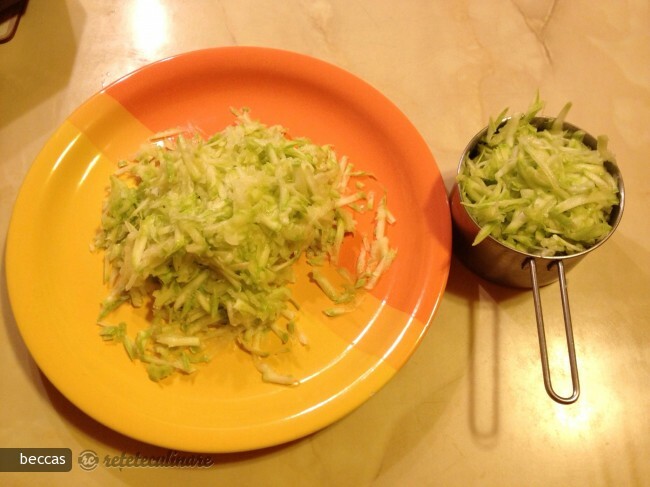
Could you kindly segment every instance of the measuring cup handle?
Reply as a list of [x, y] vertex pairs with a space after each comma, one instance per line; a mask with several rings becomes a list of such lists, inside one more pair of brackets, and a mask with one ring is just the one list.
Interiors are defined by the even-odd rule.
[[578, 399], [580, 392], [578, 373], [572, 327], [564, 267], [564, 263], [560, 260], [555, 263], [558, 272], [563, 312], [573, 390], [572, 394], [568, 397], [562, 397], [553, 390], [549, 365], [541, 301], [537, 276], [537, 271], [535, 259], [530, 258], [523, 264], [529, 266], [532, 284], [540, 350], [544, 382], [545, 387], [548, 394], [552, 399], [561, 404], [570, 404], [574, 402]]

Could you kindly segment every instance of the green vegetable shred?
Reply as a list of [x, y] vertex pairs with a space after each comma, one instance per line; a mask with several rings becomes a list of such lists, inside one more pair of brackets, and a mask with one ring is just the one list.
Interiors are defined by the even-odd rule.
[[[225, 328], [232, 330], [237, 344], [251, 355], [264, 380], [282, 384], [296, 384], [294, 379], [274, 371], [263, 360], [269, 353], [262, 338], [269, 332], [277, 336], [282, 344], [307, 341], [296, 325], [296, 307], [289, 286], [294, 280], [293, 264], [304, 256], [310, 264], [336, 263], [344, 237], [357, 229], [353, 213], [360, 209], [377, 212], [372, 236], [365, 236], [353, 282], [341, 292], [316, 271], [315, 280], [335, 302], [353, 302], [355, 290], [371, 287], [396, 256], [384, 233], [384, 225], [393, 221], [384, 201], [373, 210], [372, 195], [365, 194], [360, 179], [369, 175], [355, 170], [345, 157], [338, 159], [332, 147], [316, 145], [305, 138], [288, 138], [282, 126], [266, 126], [250, 118], [247, 110], [235, 111], [236, 123], [207, 138], [181, 131], [160, 134], [143, 147], [134, 160], [121, 162], [113, 176], [93, 247], [104, 252], [105, 281], [111, 288], [99, 315], [102, 339], [122, 342], [130, 358], [146, 363], [150, 379], [158, 381], [178, 371], [189, 373], [195, 371], [197, 363], [211, 360], [204, 343]], [[123, 303], [152, 307], [150, 326], [129, 338], [124, 322], [116, 326], [104, 322], [108, 315]]]
[[461, 202], [480, 227], [474, 246], [490, 236], [510, 247], [531, 254], [543, 256], [568, 255], [588, 249], [612, 231], [608, 220], [613, 207], [619, 203], [617, 182], [607, 169], [605, 162], [615, 163], [614, 155], [607, 149], [607, 138], [598, 137], [597, 149], [589, 148], [583, 141], [584, 133], [563, 130], [563, 122], [572, 104], [565, 106], [550, 127], [538, 127], [530, 122], [544, 106], [538, 96], [526, 113], [507, 118], [507, 109], [495, 119], [490, 120], [486, 134], [478, 143], [476, 149], [466, 155], [457, 179], [461, 195]]

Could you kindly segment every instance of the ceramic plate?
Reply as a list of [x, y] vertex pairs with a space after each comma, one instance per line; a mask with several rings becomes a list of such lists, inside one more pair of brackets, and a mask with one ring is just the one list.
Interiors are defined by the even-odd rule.
[[[426, 143], [399, 109], [371, 86], [340, 68], [299, 54], [270, 49], [233, 47], [191, 52], [151, 64], [117, 81], [81, 105], [55, 132], [33, 164], [20, 190], [10, 225], [6, 252], [7, 276], [11, 304], [24, 341], [42, 372], [70, 401], [99, 422], [130, 437], [162, 447], [195, 452], [243, 451], [275, 445], [310, 434], [341, 418], [368, 399], [393, 376], [417, 347], [433, 318], [445, 288], [450, 262], [451, 235], [449, 210], [442, 178]], [[388, 236], [399, 254], [392, 267], [354, 312], [332, 319], [322, 313], [328, 302], [300, 269], [293, 293], [301, 305], [299, 322], [310, 343], [280, 357], [278, 366], [303, 380], [296, 388], [263, 383], [247, 355], [229, 342], [215, 359], [190, 376], [177, 376], [159, 383], [150, 382], [142, 364], [128, 359], [121, 345], [103, 342], [98, 335], [97, 314], [107, 290], [102, 281], [102, 256], [88, 249], [98, 225], [109, 176], [121, 159], [130, 158], [153, 133], [176, 127], [195, 128], [209, 135], [234, 122], [231, 108], [249, 108], [252, 118], [286, 127], [292, 136], [306, 136], [316, 143], [332, 145], [340, 156], [346, 155], [357, 168], [371, 171], [386, 191], [396, 223], [388, 228]], [[113, 318], [146, 327], [147, 315], [125, 305]]]

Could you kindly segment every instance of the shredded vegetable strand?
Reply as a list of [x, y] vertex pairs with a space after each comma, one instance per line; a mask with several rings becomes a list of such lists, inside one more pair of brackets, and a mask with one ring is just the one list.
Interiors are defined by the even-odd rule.
[[549, 128], [538, 128], [530, 122], [544, 106], [538, 96], [526, 113], [509, 118], [499, 127], [507, 112], [502, 112], [496, 120], [490, 120], [487, 133], [479, 142], [477, 152], [466, 156], [457, 179], [461, 193], [461, 201], [481, 228], [474, 242], [474, 246], [490, 236], [518, 250], [543, 256], [563, 255], [583, 251], [596, 243], [611, 231], [608, 221], [613, 206], [619, 203], [617, 182], [605, 167], [605, 160], [615, 164], [613, 155], [607, 148], [606, 137], [598, 138], [598, 148], [594, 151], [582, 141], [584, 133], [563, 131], [563, 123], [571, 105], [567, 104]]
[[[145, 145], [134, 160], [120, 162], [118, 171], [112, 176], [99, 230], [92, 247], [105, 253], [105, 279], [111, 290], [99, 313], [103, 339], [122, 341], [130, 357], [146, 362], [151, 380], [160, 380], [177, 371], [193, 372], [195, 363], [210, 360], [204, 349], [205, 340], [217, 336], [220, 327], [237, 330], [237, 343], [253, 356], [264, 379], [290, 385], [296, 381], [273, 371], [259, 360], [269, 354], [263, 344], [263, 335], [270, 330], [286, 345], [294, 339], [306, 344], [306, 337], [296, 329], [289, 286], [295, 279], [292, 266], [303, 254], [311, 264], [336, 263], [344, 237], [357, 229], [350, 208], [369, 198], [354, 183], [353, 166], [344, 156], [340, 161], [330, 146], [318, 146], [303, 138], [287, 138], [281, 125], [268, 127], [250, 118], [247, 109], [235, 113], [237, 122], [207, 139], [195, 134], [170, 130]], [[379, 207], [377, 238], [363, 248], [356, 279], [372, 287], [396, 255], [384, 236], [386, 223], [394, 221], [383, 200]], [[141, 307], [150, 295], [153, 314], [152, 325], [133, 340], [126, 335], [123, 323], [118, 328], [101, 321], [124, 302]], [[351, 290], [340, 292], [315, 271], [316, 282], [336, 304], [355, 300]]]

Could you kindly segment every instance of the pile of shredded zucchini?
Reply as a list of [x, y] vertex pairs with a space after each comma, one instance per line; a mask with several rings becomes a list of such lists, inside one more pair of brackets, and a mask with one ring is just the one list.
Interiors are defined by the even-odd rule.
[[[288, 347], [293, 341], [307, 342], [296, 323], [298, 303], [293, 302], [289, 286], [294, 280], [293, 264], [303, 256], [316, 267], [327, 262], [336, 263], [345, 236], [356, 231], [355, 211], [375, 211], [375, 230], [363, 239], [355, 275], [344, 290], [337, 289], [315, 267], [311, 277], [334, 302], [325, 313], [332, 317], [350, 309], [360, 288], [372, 288], [396, 255], [385, 234], [385, 226], [394, 220], [387, 207], [385, 195], [376, 198], [373, 191], [364, 191], [363, 179], [372, 175], [354, 169], [344, 156], [339, 160], [331, 147], [315, 145], [305, 138], [288, 138], [282, 126], [266, 126], [250, 119], [247, 109], [235, 113], [237, 122], [207, 139], [194, 134], [168, 132], [152, 139], [132, 161], [123, 161], [113, 176], [93, 248], [105, 252], [105, 279], [111, 290], [103, 304], [99, 318], [102, 338], [122, 342], [131, 360], [145, 361], [151, 380], [161, 380], [176, 371], [194, 372], [196, 363], [210, 360], [204, 343], [225, 327], [234, 330], [237, 343], [252, 356], [265, 381], [291, 384], [297, 382], [291, 377], [276, 372], [261, 360], [270, 353], [263, 347], [264, 335], [271, 331]], [[125, 323], [109, 324], [104, 319], [125, 301], [136, 307], [150, 305], [153, 317], [149, 327], [130, 337]]]
[[607, 148], [607, 137], [599, 136], [596, 151], [583, 143], [584, 132], [571, 133], [562, 127], [571, 103], [566, 105], [550, 127], [538, 128], [530, 122], [544, 106], [538, 96], [526, 113], [512, 117], [502, 124], [507, 114], [506, 109], [495, 119], [491, 119], [486, 134], [478, 143], [476, 149], [466, 155], [457, 178], [461, 195], [461, 202], [480, 227], [474, 246], [489, 236], [517, 250], [541, 256], [567, 255], [582, 251], [594, 245], [611, 231], [609, 219], [613, 206], [619, 203], [617, 180], [605, 168], [605, 160], [615, 164], [614, 156]]

